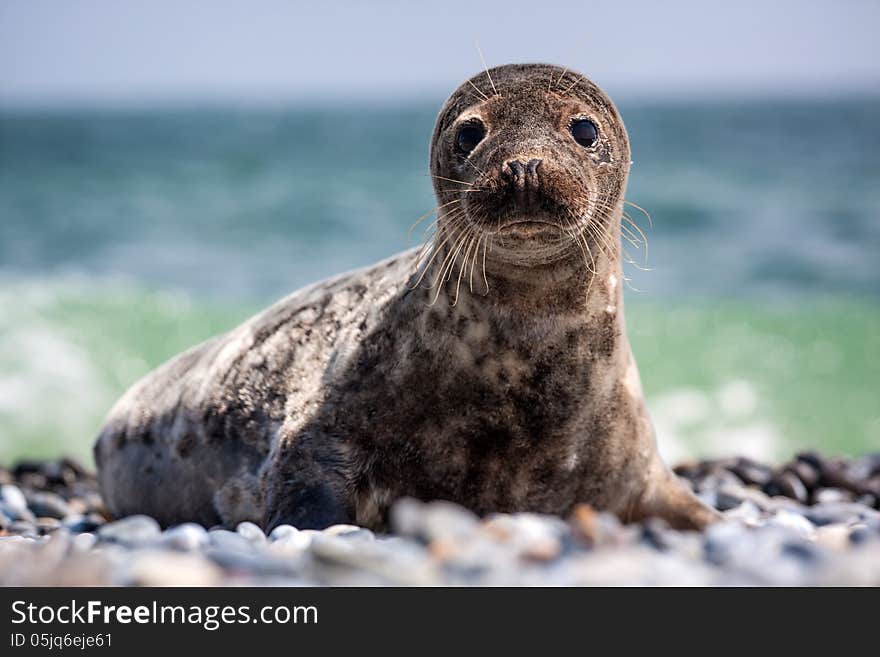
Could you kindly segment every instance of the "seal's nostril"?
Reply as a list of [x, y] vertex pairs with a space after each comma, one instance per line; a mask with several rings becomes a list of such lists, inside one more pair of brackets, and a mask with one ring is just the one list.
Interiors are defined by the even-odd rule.
[[514, 182], [521, 182], [527, 179], [537, 180], [537, 170], [542, 161], [541, 159], [534, 158], [526, 162], [515, 160], [510, 160], [505, 163], [503, 170], [504, 175], [513, 179]]
[[522, 162], [515, 160], [510, 161], [506, 162], [506, 171], [513, 175], [514, 179], [519, 179], [523, 177], [525, 173], [525, 168]]

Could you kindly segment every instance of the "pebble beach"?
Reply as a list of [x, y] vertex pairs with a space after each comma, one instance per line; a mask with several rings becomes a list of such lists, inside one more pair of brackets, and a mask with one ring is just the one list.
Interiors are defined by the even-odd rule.
[[676, 469], [704, 501], [720, 509], [725, 519], [702, 532], [674, 530], [658, 519], [624, 526], [615, 516], [578, 505], [567, 518], [526, 513], [479, 516], [450, 503], [401, 500], [391, 510], [391, 533], [383, 535], [353, 525], [337, 525], [318, 532], [280, 525], [267, 536], [256, 524], [245, 522], [233, 528], [208, 528], [190, 523], [164, 528], [147, 515], [111, 519], [104, 509], [93, 474], [72, 460], [25, 462], [0, 470], [0, 586], [165, 586], [169, 585], [226, 586], [572, 586], [609, 585], [664, 586], [880, 586], [880, 453], [856, 458], [831, 458], [803, 452], [784, 464], [772, 466], [741, 457], [681, 463]]

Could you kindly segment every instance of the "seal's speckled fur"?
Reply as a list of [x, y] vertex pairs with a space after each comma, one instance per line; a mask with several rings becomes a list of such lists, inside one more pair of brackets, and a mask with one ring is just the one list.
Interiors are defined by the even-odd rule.
[[[269, 528], [284, 522], [303, 528], [346, 522], [384, 528], [390, 503], [401, 496], [455, 501], [479, 512], [530, 510], [564, 515], [579, 501], [616, 512], [627, 520], [657, 514], [677, 526], [703, 526], [715, 517], [661, 464], [624, 327], [619, 248], [621, 210], [630, 160], [627, 134], [611, 101], [584, 77], [546, 64], [497, 67], [466, 82], [451, 96], [440, 113], [431, 146], [431, 169], [441, 210], [432, 256], [409, 251], [376, 265], [298, 291], [236, 329], [182, 354], [135, 385], [113, 408], [95, 447], [103, 496], [113, 514], [147, 513], [166, 523], [194, 520], [207, 524], [257, 520]], [[455, 138], [461, 122], [480, 120], [486, 136], [468, 155], [456, 151]], [[485, 261], [456, 259], [454, 235], [464, 226], [482, 247]], [[567, 129], [572, 118], [593, 120], [600, 136], [591, 148], [576, 144]], [[511, 177], [511, 161], [534, 162], [527, 181]], [[467, 262], [471, 266], [466, 285], [456, 285]], [[420, 269], [426, 274], [419, 285], [411, 285]], [[447, 260], [456, 276], [443, 277]]]

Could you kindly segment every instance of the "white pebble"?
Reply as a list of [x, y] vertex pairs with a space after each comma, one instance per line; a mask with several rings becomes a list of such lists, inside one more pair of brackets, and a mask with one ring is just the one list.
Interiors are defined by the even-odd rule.
[[245, 521], [238, 524], [236, 528], [236, 532], [251, 542], [262, 543], [266, 541], [266, 537], [261, 528], [254, 523], [249, 521]]
[[0, 500], [12, 510], [18, 513], [22, 513], [28, 510], [27, 502], [25, 496], [17, 486], [9, 484], [0, 486]]
[[813, 524], [803, 516], [797, 513], [783, 509], [781, 509], [768, 519], [766, 524], [769, 526], [779, 527], [791, 530], [806, 538], [812, 538], [815, 533], [815, 528]]
[[298, 533], [299, 530], [294, 526], [287, 524], [283, 524], [275, 527], [269, 535], [269, 540], [272, 541]]
[[202, 526], [195, 523], [185, 523], [172, 527], [164, 532], [157, 542], [158, 546], [185, 551], [193, 551], [203, 548], [209, 541], [207, 532]]
[[74, 534], [72, 541], [72, 550], [75, 552], [86, 552], [92, 549], [97, 542], [97, 538], [94, 533], [84, 532], [85, 533]]

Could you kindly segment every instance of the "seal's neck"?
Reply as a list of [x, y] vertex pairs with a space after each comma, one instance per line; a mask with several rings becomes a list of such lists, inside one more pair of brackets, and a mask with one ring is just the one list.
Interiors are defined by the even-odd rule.
[[602, 249], [591, 243], [592, 258], [585, 258], [578, 246], [555, 261], [540, 265], [520, 266], [487, 257], [484, 278], [481, 258], [474, 269], [472, 291], [470, 266], [463, 270], [455, 266], [439, 286], [423, 285], [408, 295], [416, 315], [421, 318], [416, 329], [425, 338], [419, 342], [443, 359], [464, 349], [473, 354], [486, 352], [484, 358], [501, 358], [513, 353], [527, 362], [540, 349], [544, 353], [555, 353], [582, 372], [600, 367], [619, 371], [619, 376], [610, 376], [603, 380], [616, 381], [623, 377], [629, 356], [623, 313], [622, 282], [619, 241], [608, 239]]
[[538, 319], [542, 317], [588, 317], [599, 311], [622, 315], [620, 236], [619, 219], [613, 219], [603, 230], [601, 237], [588, 237], [582, 243], [565, 235], [557, 239], [555, 251], [535, 238], [534, 251], [544, 250], [544, 257], [534, 258], [528, 239], [519, 238], [515, 244], [492, 245], [493, 238], [488, 238], [485, 253], [472, 247], [468, 250], [450, 243], [440, 245], [424, 279], [429, 285], [426, 296], [430, 304], [458, 308], [457, 314], [467, 313], [476, 305], [484, 312]]

